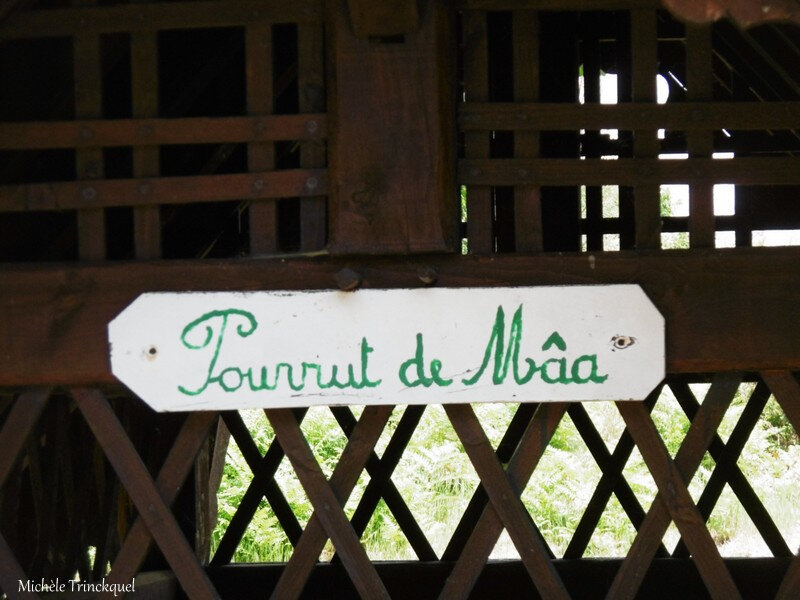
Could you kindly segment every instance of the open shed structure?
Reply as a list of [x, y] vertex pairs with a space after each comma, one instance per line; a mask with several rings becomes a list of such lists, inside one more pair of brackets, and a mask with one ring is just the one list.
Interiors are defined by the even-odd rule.
[[[20, 582], [74, 579], [124, 584], [136, 577], [137, 592], [205, 598], [635, 598], [800, 598], [800, 558], [736, 463], [771, 393], [800, 432], [800, 249], [755, 246], [759, 239], [793, 245], [800, 221], [800, 6], [795, 1], [583, 0], [195, 0], [155, 2], [104, 0], [0, 0], [0, 588], [8, 598], [31, 597]], [[499, 445], [492, 446], [469, 405], [447, 405], [446, 412], [481, 481], [444, 551], [436, 553], [393, 484], [392, 474], [425, 408], [405, 407], [384, 451], [374, 449], [394, 407], [330, 408], [349, 441], [330, 479], [325, 477], [302, 434], [303, 411], [265, 409], [276, 439], [262, 456], [237, 413], [155, 414], [111, 376], [106, 325], [142, 292], [567, 285], [638, 283], [667, 320], [666, 381], [691, 422], [679, 451], [671, 457], [649, 413], [658, 397], [618, 406], [627, 428], [610, 450], [581, 403], [521, 403]], [[570, 416], [602, 472], [566, 552], [555, 556], [519, 498], [564, 415]], [[736, 494], [769, 550], [767, 557], [722, 558], [706, 524], [725, 485]], [[209, 544], [227, 430], [234, 437], [253, 473], [252, 483], [213, 556]], [[263, 497], [294, 548], [285, 564], [230, 565], [234, 550]], [[371, 560], [358, 540], [380, 500], [387, 504], [419, 560], [387, 563]], [[585, 549], [612, 494], [638, 532], [625, 558], [584, 559]], [[303, 528], [273, 477], [284, 455], [291, 462], [315, 511]], [[638, 448], [659, 491], [644, 510], [622, 473], [630, 454]], [[717, 427], [743, 381], [755, 383], [733, 433], [724, 440]], [[707, 452], [715, 470], [701, 495], [694, 499], [686, 487]], [[521, 559], [486, 562], [503, 528], [509, 533]], [[350, 520], [341, 507], [364, 469], [372, 480]], [[665, 185], [689, 186], [685, 215], [664, 206]], [[730, 210], [715, 210], [714, 186], [735, 185]], [[601, 104], [601, 75], [615, 75], [616, 104]], [[671, 552], [661, 542], [671, 521], [682, 539]], [[691, 382], [712, 383], [702, 402], [692, 394]], [[328, 538], [337, 552], [331, 562], [317, 562]], [[657, 102], [657, 76], [668, 85], [668, 101]], [[619, 198], [613, 210], [603, 204], [606, 187]]]

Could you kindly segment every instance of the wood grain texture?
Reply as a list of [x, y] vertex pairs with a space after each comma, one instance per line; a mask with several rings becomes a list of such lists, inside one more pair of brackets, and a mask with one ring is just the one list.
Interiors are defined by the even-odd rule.
[[142, 118], [120, 119], [81, 119], [73, 121], [33, 122], [0, 122], [0, 150], [18, 149], [81, 148], [151, 145], [262, 142], [281, 140], [320, 140], [327, 137], [327, 115], [320, 113], [307, 114], [235, 116], [230, 117]]
[[260, 199], [311, 195], [306, 183], [312, 177], [315, 181], [314, 195], [327, 190], [327, 171], [323, 169], [293, 169], [250, 173], [183, 177], [162, 177], [131, 179], [113, 179], [19, 185], [0, 186], [0, 211], [8, 212], [76, 209], [96, 209], [112, 206], [149, 206], [155, 204], [177, 204], [242, 199]]
[[276, 2], [265, 2], [258, 0], [241, 0], [234, 3], [223, 1], [195, 1], [175, 3], [162, 3], [125, 4], [77, 9], [53, 9], [17, 12], [0, 24], [0, 40], [68, 36], [74, 35], [76, 31], [95, 34], [214, 27], [233, 27], [258, 23], [307, 22], [320, 21], [322, 17], [322, 2], [318, 0], [294, 0], [290, 3]]
[[156, 263], [41, 266], [3, 265], [0, 281], [0, 335], [0, 385], [22, 386], [26, 385], [111, 383], [106, 325], [141, 293], [148, 291], [206, 291], [288, 289], [335, 289], [335, 274], [345, 266], [358, 267], [364, 288], [412, 288], [421, 286], [417, 272], [421, 264], [435, 269], [442, 287], [554, 285], [616, 283], [638, 283], [666, 319], [668, 373], [777, 369], [800, 370], [800, 321], [796, 317], [796, 298], [800, 295], [799, 250], [768, 248], [673, 252], [666, 256], [623, 252], [593, 255], [488, 257], [430, 256], [414, 261], [402, 257], [377, 259], [283, 258], [240, 261], [163, 261]]
[[330, 2], [329, 22], [332, 32], [330, 40], [329, 116], [339, 124], [331, 133], [329, 154], [330, 170], [335, 176], [330, 185], [330, 251], [337, 253], [412, 253], [452, 250], [455, 242], [457, 198], [454, 187], [454, 127], [452, 123], [454, 99], [452, 26], [449, 12], [442, 3], [424, 3], [419, 31], [407, 34], [401, 43], [381, 43], [357, 38], [352, 34], [344, 0]]

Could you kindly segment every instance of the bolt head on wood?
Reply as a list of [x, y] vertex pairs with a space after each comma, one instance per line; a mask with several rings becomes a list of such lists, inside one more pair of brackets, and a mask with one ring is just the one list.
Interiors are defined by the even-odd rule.
[[438, 279], [438, 274], [435, 269], [429, 266], [424, 266], [417, 269], [417, 275], [419, 279], [423, 284], [428, 285], [432, 285], [436, 283]]
[[360, 274], [352, 269], [348, 268], [345, 268], [336, 273], [335, 278], [338, 288], [343, 291], [352, 291], [356, 289], [361, 285], [362, 279]]

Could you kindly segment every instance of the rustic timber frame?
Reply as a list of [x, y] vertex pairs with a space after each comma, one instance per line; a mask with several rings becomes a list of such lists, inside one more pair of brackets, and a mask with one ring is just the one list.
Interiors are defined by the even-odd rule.
[[[140, 573], [165, 569], [175, 576], [152, 585], [195, 598], [263, 596], [397, 598], [796, 597], [800, 595], [800, 561], [736, 463], [771, 393], [800, 433], [800, 318], [800, 249], [753, 247], [754, 230], [799, 230], [800, 32], [783, 23], [745, 31], [727, 22], [684, 25], [654, 0], [477, 0], [373, 3], [360, 0], [194, 0], [186, 2], [0, 2], [0, 482], [0, 591], [21, 598], [18, 580], [59, 577], [125, 583]], [[381, 457], [374, 450], [394, 407], [330, 408], [349, 441], [330, 479], [325, 477], [299, 428], [305, 411], [265, 409], [276, 439], [262, 456], [237, 412], [155, 415], [118, 384], [109, 371], [106, 324], [145, 291], [308, 289], [376, 287], [555, 285], [637, 282], [667, 319], [667, 386], [692, 423], [678, 453], [671, 458], [649, 414], [660, 390], [643, 403], [618, 404], [626, 429], [610, 452], [581, 404], [520, 404], [501, 443], [494, 449], [469, 405], [447, 406], [447, 414], [481, 481], [446, 549], [438, 556], [390, 479], [425, 409], [408, 406]], [[519, 498], [565, 414], [570, 416], [603, 474], [565, 553], [556, 558]], [[773, 556], [723, 560], [706, 524], [726, 483], [742, 503]], [[229, 431], [253, 472], [252, 483], [212, 558], [208, 547], [221, 454]], [[232, 566], [232, 556], [261, 499], [265, 497], [295, 550], [286, 564]], [[381, 498], [390, 508], [419, 561], [371, 562], [358, 540]], [[639, 532], [626, 557], [596, 561], [582, 558], [612, 493]], [[288, 457], [316, 512], [303, 529], [274, 479], [282, 457]], [[622, 473], [633, 450], [640, 450], [659, 492], [645, 512]], [[744, 380], [756, 383], [732, 435], [723, 442], [717, 426]], [[688, 215], [665, 214], [660, 193], [664, 184], [689, 185]], [[716, 463], [714, 474], [697, 502], [686, 487], [707, 451]], [[519, 552], [520, 561], [492, 562], [487, 558], [504, 528]], [[736, 184], [734, 214], [715, 214], [713, 185]], [[364, 470], [372, 479], [351, 520], [341, 508]], [[600, 73], [616, 73], [619, 104], [600, 105]], [[616, 216], [603, 211], [603, 186], [614, 186], [620, 198]], [[669, 522], [675, 522], [682, 540], [670, 554], [661, 542]], [[688, 248], [666, 250], [664, 234], [687, 234]], [[667, 78], [671, 100], [657, 104], [656, 75]], [[317, 563], [326, 540], [334, 542], [336, 561]], [[688, 385], [698, 380], [712, 383], [701, 403]], [[735, 248], [717, 248], [719, 232], [733, 232]], [[665, 153], [686, 153], [683, 160], [659, 160]], [[578, 72], [584, 76], [584, 102], [578, 98]]]

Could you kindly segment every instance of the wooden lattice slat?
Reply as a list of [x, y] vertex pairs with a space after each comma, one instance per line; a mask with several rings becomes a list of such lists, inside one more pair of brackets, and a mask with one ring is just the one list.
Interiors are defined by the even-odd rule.
[[671, 520], [675, 520], [682, 535], [692, 536], [692, 550], [695, 555], [699, 552], [704, 561], [701, 572], [710, 589], [723, 589], [737, 597], [739, 593], [729, 580], [712, 540], [709, 548], [710, 536], [686, 489], [686, 485], [700, 464], [703, 456], [738, 388], [740, 380], [737, 375], [717, 375], [685, 438], [673, 461], [669, 456], [646, 411], [641, 407], [619, 403], [618, 407], [659, 489], [629, 551], [608, 592], [607, 598], [634, 598]]
[[[245, 50], [246, 96], [248, 114], [264, 116], [273, 114], [274, 106], [273, 90], [272, 29], [270, 25], [254, 25], [245, 28]], [[275, 253], [278, 249], [277, 226], [277, 205], [273, 202], [253, 201], [249, 206], [250, 255]], [[274, 143], [248, 143], [248, 170], [252, 172], [273, 170], [275, 165], [275, 154]]]
[[355, 587], [363, 598], [390, 598], [387, 591], [362, 547], [342, 508], [353, 488], [392, 411], [393, 406], [370, 406], [365, 408], [345, 448], [329, 481], [327, 481], [311, 451], [291, 411], [270, 409], [265, 412], [313, 507], [314, 511], [271, 597], [277, 599], [295, 598], [299, 596], [327, 539], [331, 539]]
[[195, 556], [147, 469], [107, 400], [100, 391], [80, 388], [72, 390], [73, 397], [106, 456], [114, 468], [158, 546], [187, 594], [192, 598], [213, 599], [219, 596]]
[[[713, 85], [711, 28], [688, 25], [686, 29], [687, 95], [690, 101], [698, 102], [703, 100], [710, 101], [713, 97]], [[708, 183], [691, 185], [689, 191], [690, 212], [689, 219], [689, 233], [691, 246], [700, 248], [705, 247], [713, 248], [715, 244], [713, 184]], [[709, 132], [691, 131], [687, 135], [689, 157], [709, 157], [713, 152], [713, 135]]]
[[[537, 102], [539, 95], [539, 48], [538, 39], [539, 25], [538, 14], [534, 11], [514, 11], [512, 19], [514, 86], [514, 103]], [[514, 215], [516, 252], [541, 252], [543, 248], [542, 232], [541, 191], [537, 186], [517, 186], [514, 191]], [[538, 131], [527, 131], [514, 133], [514, 148], [515, 158], [536, 158], [541, 151]]]
[[[479, 11], [469, 11], [463, 15], [464, 70], [465, 76], [466, 100], [470, 102], [485, 102], [489, 100], [487, 14]], [[493, 217], [491, 189], [487, 184], [467, 186], [467, 220], [469, 252], [483, 254], [492, 252], [494, 248], [493, 237]], [[485, 159], [489, 157], [490, 141], [488, 134], [481, 132], [466, 132], [465, 137], [465, 157], [475, 159]]]

